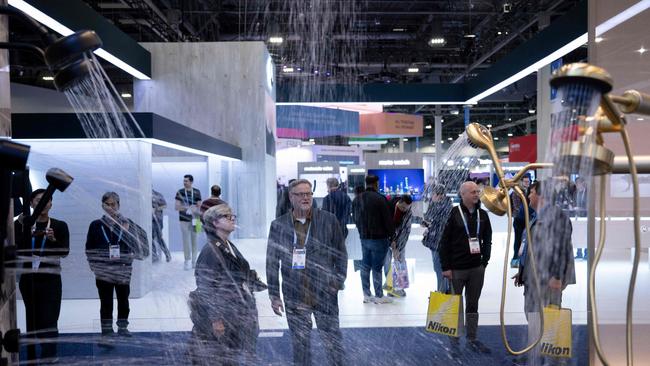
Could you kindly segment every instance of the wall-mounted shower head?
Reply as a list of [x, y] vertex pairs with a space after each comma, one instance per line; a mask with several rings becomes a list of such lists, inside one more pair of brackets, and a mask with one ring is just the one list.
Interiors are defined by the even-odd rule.
[[609, 73], [602, 68], [585, 63], [575, 63], [562, 66], [559, 70], [555, 72], [550, 81], [551, 86], [555, 88], [560, 88], [567, 85], [585, 84], [590, 85], [597, 89], [602, 94], [606, 94], [612, 90], [613, 81]]
[[90, 61], [88, 57], [92, 52], [102, 46], [102, 41], [94, 31], [84, 30], [59, 39], [45, 49], [45, 61], [54, 74], [54, 83], [58, 90], [63, 91], [76, 81], [88, 75], [91, 69]]
[[481, 201], [489, 211], [495, 214], [495, 215], [502, 216], [506, 214], [508, 205], [507, 199], [507, 195], [502, 187], [494, 188], [490, 186], [485, 186], [480, 198]]

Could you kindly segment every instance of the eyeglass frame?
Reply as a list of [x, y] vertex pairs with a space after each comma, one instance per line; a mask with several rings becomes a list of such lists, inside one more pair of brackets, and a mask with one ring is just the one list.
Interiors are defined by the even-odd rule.
[[309, 198], [313, 197], [313, 192], [309, 191], [311, 192], [291, 192], [291, 196], [292, 195], [296, 197], [305, 198]]

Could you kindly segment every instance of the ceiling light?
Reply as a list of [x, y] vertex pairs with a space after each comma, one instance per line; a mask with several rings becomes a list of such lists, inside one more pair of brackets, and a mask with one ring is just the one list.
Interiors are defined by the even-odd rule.
[[407, 138], [403, 138], [404, 143], [405, 142], [408, 142], [410, 140]]
[[457, 115], [459, 114], [459, 110], [457, 109], [452, 109], [454, 110], [450, 110], [450, 114], [453, 115]]
[[498, 35], [502, 35], [502, 32], [500, 31], [497, 32]]
[[639, 117], [635, 120], [639, 121], [643, 121], [645, 119], [641, 117]]
[[51, 81], [55, 79], [51, 76], [44, 76], [43, 75], [42, 80], [49, 81]]
[[275, 44], [279, 44], [283, 43], [283, 39], [282, 37], [274, 36], [269, 38], [269, 43]]
[[444, 122], [444, 118], [441, 118], [441, 123]]
[[434, 37], [429, 40], [429, 45], [436, 46], [441, 46], [445, 44], [446, 42], [445, 38], [443, 37]]
[[605, 39], [602, 37], [596, 37], [595, 39], [595, 43], [599, 43], [603, 41]]
[[637, 52], [641, 54], [641, 55], [648, 51], [649, 50], [645, 49], [642, 45], [641, 48], [635, 51]]
[[444, 144], [446, 142], [443, 140], [441, 140], [441, 144]]
[[309, 141], [310, 142], [315, 142], [315, 139], [314, 138], [310, 138]]
[[464, 38], [476, 38], [476, 35], [474, 34], [468, 34], [464, 35]]
[[530, 114], [535, 114], [536, 112], [536, 110], [534, 109], [529, 109], [528, 112]]
[[493, 139], [496, 141], [500, 140], [499, 139], [499, 137], [494, 137]]
[[410, 67], [412, 68], [408, 68], [407, 71], [410, 73], [417, 73], [419, 72], [419, 68], [415, 67]]
[[512, 137], [514, 135], [512, 133], [508, 133], [507, 135], [508, 137]]
[[449, 137], [448, 140], [451, 141], [454, 139], [451, 137]]
[[458, 137], [460, 137], [464, 134], [460, 133], [459, 132]]
[[492, 128], [492, 124], [487, 124], [486, 127], [488, 128]]
[[403, 32], [407, 30], [404, 28], [393, 28], [393, 31], [396, 32]]
[[510, 118], [507, 118], [508, 121], [512, 121], [512, 118], [508, 117]]
[[432, 129], [432, 125], [427, 125], [426, 124], [425, 129]]
[[123, 98], [131, 98], [132, 96], [132, 94], [128, 93], [122, 93], [121, 96]]
[[292, 67], [283, 67], [283, 70], [281, 70], [285, 73], [292, 73], [294, 72], [294, 68]]

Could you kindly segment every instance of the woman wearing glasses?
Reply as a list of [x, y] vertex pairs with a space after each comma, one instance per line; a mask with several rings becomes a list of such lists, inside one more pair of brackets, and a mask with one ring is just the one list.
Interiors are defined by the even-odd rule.
[[266, 285], [259, 280], [256, 272], [250, 269], [249, 264], [242, 254], [229, 239], [229, 235], [234, 231], [236, 217], [227, 203], [210, 207], [203, 215], [204, 227], [209, 243], [203, 247], [197, 261], [195, 273], [197, 288], [190, 293], [189, 304], [191, 312], [190, 316], [194, 325], [192, 336], [192, 359], [193, 364], [248, 365], [256, 364], [255, 359], [256, 342], [259, 329], [257, 309], [253, 292], [266, 290]]

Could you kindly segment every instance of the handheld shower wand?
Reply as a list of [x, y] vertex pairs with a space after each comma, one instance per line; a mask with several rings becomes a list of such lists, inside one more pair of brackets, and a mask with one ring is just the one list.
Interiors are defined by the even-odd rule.
[[518, 351], [513, 349], [508, 342], [505, 325], [505, 303], [508, 275], [509, 245], [512, 232], [512, 209], [508, 189], [513, 188], [516, 193], [522, 200], [524, 207], [526, 231], [528, 243], [528, 252], [531, 262], [531, 266], [537, 299], [541, 298], [540, 283], [538, 274], [533, 241], [530, 233], [528, 207], [525, 196], [517, 184], [526, 171], [535, 167], [545, 167], [549, 164], [529, 164], [512, 179], [506, 179], [495, 149], [490, 131], [485, 127], [477, 123], [471, 123], [466, 129], [469, 146], [486, 150], [492, 159], [496, 173], [499, 179], [499, 188], [485, 187], [481, 196], [481, 202], [492, 212], [500, 216], [508, 214], [508, 229], [506, 250], [504, 258], [503, 276], [500, 309], [500, 322], [502, 339], [507, 350], [510, 354], [519, 355], [529, 352], [541, 341], [543, 335], [544, 323], [543, 305], [540, 300], [538, 304], [540, 317], [540, 331], [535, 341]]

